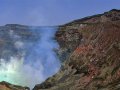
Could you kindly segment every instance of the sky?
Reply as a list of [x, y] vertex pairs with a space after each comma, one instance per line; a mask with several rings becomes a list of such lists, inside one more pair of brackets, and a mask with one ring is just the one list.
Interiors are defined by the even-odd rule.
[[[18, 24], [38, 26], [51, 26], [64, 24], [73, 20], [78, 19], [96, 14], [99, 14], [112, 9], [120, 9], [120, 0], [0, 0], [0, 25], [11, 24]], [[43, 28], [41, 33], [41, 31], [40, 31], [42, 39], [38, 42], [36, 44], [33, 48], [29, 49], [30, 50], [28, 56], [27, 54], [27, 58], [24, 58], [24, 55], [19, 61], [19, 58], [15, 56], [15, 57], [12, 56], [9, 63], [4, 62], [4, 61], [1, 57], [0, 61], [2, 62], [2, 66], [0, 66], [0, 81], [4, 80], [20, 84], [26, 84], [29, 86], [34, 86], [36, 83], [44, 81], [46, 78], [52, 75], [57, 72], [60, 66], [60, 63], [57, 58], [53, 51], [54, 48], [57, 48], [57, 42], [53, 42], [52, 40], [48, 40], [53, 36], [54, 36], [55, 32], [49, 28]], [[28, 47], [29, 46], [23, 43], [25, 42], [16, 42], [15, 45], [17, 44], [17, 48], [18, 48], [25, 45]], [[30, 63], [24, 64], [23, 62], [24, 60], [31, 61]], [[32, 60], [36, 60], [37, 61], [33, 64]], [[33, 80], [30, 78], [34, 77]], [[33, 66], [31, 67], [31, 62]], [[33, 67], [34, 65], [35, 67], [34, 69]], [[24, 77], [24, 78], [21, 77], [25, 76]]]
[[43, 26], [51, 26], [64, 24], [68, 22], [76, 19], [80, 19], [80, 18], [92, 15], [102, 13], [106, 11], [108, 11], [112, 9], [120, 9], [120, 0], [0, 0], [0, 25], [11, 24], [22, 24], [26, 25]]

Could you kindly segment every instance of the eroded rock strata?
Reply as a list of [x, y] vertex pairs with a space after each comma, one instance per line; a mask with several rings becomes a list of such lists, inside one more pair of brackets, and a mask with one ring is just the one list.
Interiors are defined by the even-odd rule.
[[26, 87], [19, 86], [17, 85], [13, 85], [7, 82], [3, 82], [5, 81], [1, 82], [0, 83], [0, 90], [30, 90], [30, 88]]
[[[34, 89], [32, 90], [120, 90], [120, 10], [113, 9], [112, 11], [106, 12], [102, 14], [92, 16], [77, 20], [74, 21], [64, 25], [59, 26], [59, 29], [56, 34], [56, 39], [58, 42], [60, 46], [60, 48], [57, 52], [62, 64], [62, 66], [59, 72], [53, 76], [49, 78], [44, 82], [41, 84], [35, 85]], [[27, 87], [22, 87], [10, 84], [10, 83], [5, 82], [1, 82], [0, 85], [0, 90], [29, 90], [29, 88]], [[26, 38], [26, 35], [31, 36], [31, 34], [22, 33], [23, 37]], [[1, 41], [1, 47], [3, 47], [7, 44], [5, 44]], [[17, 26], [25, 28], [27, 28], [25, 25], [25, 27], [17, 25], [13, 25], [12, 27]], [[10, 26], [11, 25], [7, 25], [6, 28]]]
[[106, 12], [103, 14], [96, 15], [94, 16], [88, 17], [78, 20], [76, 20], [70, 23], [63, 25], [59, 27], [59, 31], [56, 34], [56, 38], [60, 46], [60, 48], [58, 52], [58, 54], [60, 58], [63, 62], [61, 69], [57, 74], [52, 77], [48, 78], [46, 81], [41, 84], [36, 85], [33, 90], [120, 90], [120, 10], [113, 9], [112, 11]]

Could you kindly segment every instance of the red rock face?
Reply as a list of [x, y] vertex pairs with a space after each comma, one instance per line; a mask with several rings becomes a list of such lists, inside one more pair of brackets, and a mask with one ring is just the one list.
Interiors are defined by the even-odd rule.
[[37, 86], [33, 89], [36, 90], [40, 90], [44, 89], [51, 90], [120, 90], [120, 84], [119, 86], [120, 80], [120, 11], [118, 10], [111, 10], [111, 11], [101, 14], [89, 17], [74, 21], [65, 25], [61, 26], [60, 25], [60, 30], [56, 33], [56, 38], [60, 45], [60, 51], [62, 51], [58, 54], [61, 55], [65, 53], [68, 53], [65, 49], [70, 50], [68, 56], [66, 61], [62, 60], [64, 61], [63, 65], [60, 70], [57, 74], [50, 78], [40, 85], [35, 85]]
[[8, 88], [4, 85], [0, 85], [0, 90], [12, 90]]
[[[120, 90], [120, 10], [112, 10], [108, 12], [106, 12], [103, 14], [96, 15], [78, 20], [74, 21], [59, 27], [59, 31], [57, 31], [56, 35], [56, 39], [58, 42], [60, 46], [60, 48], [57, 52], [59, 57], [62, 62], [62, 66], [60, 71], [55, 75], [54, 76], [49, 78], [44, 82], [41, 84], [36, 85], [33, 90]], [[9, 83], [5, 82], [0, 82], [0, 90], [30, 90], [28, 89], [30, 88], [13, 85]], [[19, 33], [25, 36], [29, 36], [32, 34], [30, 33]], [[0, 43], [1, 41], [0, 46], [3, 47], [5, 43], [1, 38]]]
[[[102, 25], [94, 26], [94, 28], [90, 26], [85, 30], [88, 30], [89, 34], [84, 34], [83, 37], [86, 41], [83, 45], [79, 45], [72, 54], [70, 58], [71, 61], [70, 62], [73, 68], [76, 68], [81, 70], [81, 68], [87, 67], [87, 74], [83, 77], [80, 78], [80, 83], [75, 83], [80, 87], [82, 86], [81, 90], [82, 89], [84, 89], [88, 90], [88, 88], [90, 88], [94, 87], [95, 89], [96, 90], [99, 88], [94, 85], [97, 85], [97, 83], [92, 86], [88, 86], [90, 85], [94, 82], [100, 82], [102, 81], [101, 86], [102, 87], [106, 87], [110, 85], [110, 83], [114, 84], [118, 84], [119, 82], [120, 75], [118, 74], [119, 72], [120, 62], [119, 57], [120, 59], [120, 51], [118, 43], [119, 45], [120, 43], [120, 22], [115, 22], [113, 23], [110, 22], [106, 23], [102, 23]], [[96, 80], [96, 78], [101, 79], [103, 80], [97, 80]], [[83, 85], [85, 86], [83, 88], [83, 86], [82, 83], [87, 83]], [[96, 37], [97, 38], [92, 38], [94, 37], [94, 34]], [[99, 29], [101, 29], [99, 33], [98, 34]], [[96, 32], [96, 36], [95, 34], [92, 33]], [[114, 87], [112, 85], [111, 88], [113, 88]], [[111, 89], [113, 90], [115, 89]], [[90, 30], [92, 31], [89, 31]], [[86, 35], [88, 36], [85, 36]]]

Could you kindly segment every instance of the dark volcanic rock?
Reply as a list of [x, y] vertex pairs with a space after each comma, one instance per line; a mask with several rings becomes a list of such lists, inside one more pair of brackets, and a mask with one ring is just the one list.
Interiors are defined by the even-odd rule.
[[[32, 90], [120, 90], [120, 10], [113, 9], [111, 11], [96, 15], [83, 18], [83, 19], [76, 20], [67, 24], [60, 26], [59, 29], [56, 34], [56, 39], [58, 42], [60, 46], [60, 48], [57, 52], [58, 55], [63, 65], [62, 66], [59, 72], [52, 77], [48, 78], [46, 81], [41, 84], [35, 85], [34, 89]], [[15, 55], [19, 55], [18, 50], [20, 50], [14, 46], [15, 42], [19, 39], [15, 39], [20, 37], [23, 41], [24, 42], [31, 40], [32, 42], [36, 41], [38, 37], [37, 33], [34, 33], [30, 31], [28, 26], [13, 24], [8, 24], [0, 27], [0, 58], [5, 58], [3, 59], [9, 60], [9, 57]], [[29, 88], [27, 87], [23, 87], [15, 85], [5, 82], [0, 82], [0, 90], [29, 90]]]
[[54, 76], [49, 78], [44, 82], [41, 84], [36, 85], [33, 90], [120, 90], [120, 10], [113, 9], [112, 11], [106, 12], [103, 14], [96, 15], [73, 21], [73, 22], [60, 26], [59, 30], [56, 34], [56, 38], [60, 46], [60, 50], [58, 50], [58, 56], [59, 54], [61, 60], [64, 61], [60, 71], [55, 75]]
[[81, 42], [82, 38], [82, 34], [79, 33], [78, 29], [71, 29], [73, 28], [69, 29], [70, 28], [65, 29], [65, 27], [61, 27], [58, 29], [60, 29], [56, 34], [56, 38], [60, 46], [60, 49], [58, 51], [58, 55], [61, 61], [63, 61], [67, 59], [68, 58], [69, 58], [70, 53], [74, 51], [74, 50]]
[[15, 85], [13, 85], [9, 83], [2, 81], [4, 82], [0, 82], [0, 90], [31, 90], [27, 87], [23, 87]]

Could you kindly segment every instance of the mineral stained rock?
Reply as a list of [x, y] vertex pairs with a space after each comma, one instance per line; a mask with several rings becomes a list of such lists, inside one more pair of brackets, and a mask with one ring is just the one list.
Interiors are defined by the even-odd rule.
[[[60, 49], [56, 51], [61, 61], [62, 65], [60, 70], [58, 73], [51, 77], [41, 84], [36, 85], [33, 89], [34, 90], [120, 90], [120, 10], [113, 9], [111, 11], [96, 15], [87, 17], [59, 26], [59, 29], [56, 34], [56, 39], [60, 45]], [[25, 87], [16, 86], [6, 82], [1, 82], [0, 85], [0, 90], [29, 90], [29, 88]], [[0, 43], [1, 47], [4, 47], [4, 42]], [[24, 38], [25, 38], [26, 34], [23, 34]], [[9, 26], [10, 25], [6, 25], [6, 27]], [[24, 26], [20, 26], [18, 27], [22, 27]]]
[[52, 77], [48, 78], [46, 81], [41, 84], [36, 85], [33, 90], [120, 90], [120, 10], [113, 9], [111, 11], [101, 14], [88, 17], [78, 20], [76, 20], [67, 24], [59, 26], [59, 30], [56, 34], [56, 38], [60, 46], [60, 49], [58, 50], [58, 54], [63, 63], [61, 68], [59, 72]]

